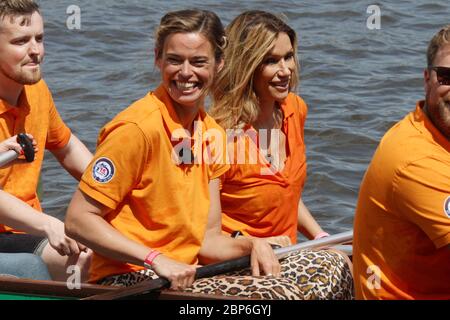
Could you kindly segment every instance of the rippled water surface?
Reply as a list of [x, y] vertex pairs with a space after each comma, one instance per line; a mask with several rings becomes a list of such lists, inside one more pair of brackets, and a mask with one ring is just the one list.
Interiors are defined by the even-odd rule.
[[[87, 1], [63, 0], [40, 0], [46, 23], [46, 49], [45, 78], [54, 95], [57, 106], [63, 118], [76, 134], [94, 151], [98, 130], [115, 115], [158, 84], [159, 75], [153, 64], [153, 32], [163, 14], [168, 11], [189, 8], [202, 8], [215, 11], [225, 24], [242, 11], [249, 9], [261, 9], [285, 15], [289, 23], [298, 32], [301, 67], [301, 80], [298, 92], [308, 104], [309, 112], [306, 127], [306, 136], [308, 163], [308, 178], [303, 196], [305, 202], [322, 226], [329, 232], [340, 232], [352, 227], [355, 205], [360, 182], [379, 140], [387, 129], [413, 109], [416, 101], [423, 98], [422, 72], [426, 63], [425, 52], [429, 40], [441, 26], [450, 22], [450, 9], [448, 1], [377, 1], [381, 10], [381, 29], [368, 30], [366, 22], [370, 15], [367, 11], [370, 1], [191, 1], [131, 1], [108, 0]], [[43, 173], [43, 204], [46, 211], [62, 218], [77, 184], [48, 154]], [[72, 4], [81, 8], [81, 30], [69, 30], [66, 26], [66, 10]]]

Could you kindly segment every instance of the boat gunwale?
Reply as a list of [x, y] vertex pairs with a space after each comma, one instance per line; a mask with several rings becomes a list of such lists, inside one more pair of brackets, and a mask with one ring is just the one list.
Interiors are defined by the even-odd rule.
[[[94, 295], [101, 294], [118, 290], [118, 287], [90, 284], [81, 284], [80, 288], [69, 289], [66, 282], [37, 280], [22, 279], [6, 276], [0, 276], [0, 294], [8, 294], [44, 297], [61, 298], [72, 298], [77, 299], [86, 298]], [[178, 300], [252, 300], [242, 297], [238, 297], [210, 294], [195, 293], [175, 291], [164, 289], [160, 291], [155, 291], [145, 295], [151, 299]], [[129, 297], [132, 299], [139, 299], [138, 295], [137, 297]]]

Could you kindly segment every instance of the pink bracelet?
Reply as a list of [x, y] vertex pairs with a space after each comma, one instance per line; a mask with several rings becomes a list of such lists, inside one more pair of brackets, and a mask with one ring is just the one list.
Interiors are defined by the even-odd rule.
[[315, 240], [316, 240], [326, 237], [331, 236], [326, 232], [321, 232], [315, 236], [314, 239]]
[[162, 253], [156, 250], [151, 250], [147, 256], [146, 257], [144, 261], [144, 266], [147, 268], [151, 269], [153, 264], [154, 259], [159, 255]]

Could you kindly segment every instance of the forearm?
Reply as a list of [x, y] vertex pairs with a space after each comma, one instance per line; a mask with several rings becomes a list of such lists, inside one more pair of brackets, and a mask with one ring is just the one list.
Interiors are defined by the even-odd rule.
[[47, 236], [47, 228], [49, 228], [51, 220], [57, 219], [36, 210], [23, 201], [0, 189], [0, 223], [19, 230], [38, 236]]
[[81, 141], [75, 136], [71, 135], [69, 142], [64, 148], [57, 150], [52, 150], [52, 152], [57, 159], [60, 163], [73, 177], [79, 181], [86, 168], [92, 159], [93, 155]]
[[252, 239], [245, 237], [233, 238], [220, 234], [210, 232], [206, 234], [205, 239], [202, 245], [199, 255], [200, 263], [205, 264], [228, 260], [251, 254], [252, 249], [253, 245], [252, 243]]
[[253, 275], [268, 274], [278, 275], [280, 270], [280, 266], [276, 257], [272, 249], [266, 240], [262, 239], [245, 237], [240, 237], [236, 239], [225, 236], [222, 232], [221, 213], [219, 187], [219, 180], [215, 179], [210, 182], [209, 187], [210, 196], [211, 200], [207, 227], [204, 239], [199, 254], [199, 261], [202, 265], [221, 261], [225, 261], [247, 255], [251, 255], [250, 259], [250, 263]]
[[302, 200], [300, 199], [298, 207], [298, 231], [300, 232], [310, 239], [312, 239], [317, 235], [323, 231], [319, 224], [316, 221], [307, 208], [304, 204]]
[[222, 216], [220, 204], [219, 179], [215, 179], [209, 182], [209, 190], [211, 201], [208, 216], [208, 223], [199, 256], [200, 263], [205, 264], [237, 258], [251, 253], [253, 246], [252, 240], [249, 238], [245, 238], [235, 239], [227, 236], [222, 233]]
[[150, 249], [125, 237], [108, 223], [104, 219], [104, 218], [96, 213], [93, 204], [93, 200], [89, 198], [79, 190], [77, 190], [69, 206], [66, 217], [66, 231], [67, 235], [78, 241], [83, 243], [94, 251], [104, 256], [112, 259], [137, 265], [143, 265], [143, 262]]

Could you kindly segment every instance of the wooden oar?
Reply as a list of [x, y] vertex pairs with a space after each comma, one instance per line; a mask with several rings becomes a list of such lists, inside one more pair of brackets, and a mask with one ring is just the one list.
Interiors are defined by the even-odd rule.
[[[169, 287], [170, 283], [166, 278], [158, 278], [156, 279], [149, 279], [132, 286], [125, 288], [121, 288], [114, 291], [103, 294], [95, 295], [82, 300], [109, 300], [122, 298], [145, 294], [155, 290], [161, 289]], [[352, 230], [341, 233], [324, 238], [308, 241], [294, 245], [274, 250], [276, 256], [280, 259], [293, 252], [306, 249], [325, 247], [348, 242], [353, 239], [353, 231]], [[196, 272], [195, 279], [203, 278], [234, 271], [246, 268], [250, 266], [250, 256], [246, 256], [239, 258], [208, 265], [198, 268]]]
[[[25, 157], [27, 162], [31, 162], [34, 160], [34, 156], [35, 154], [31, 139], [25, 134], [20, 132], [17, 136], [17, 141], [21, 146], [24, 152]], [[14, 150], [8, 150], [8, 151], [0, 153], [0, 167], [1, 167], [14, 160], [19, 157], [19, 154]]]

